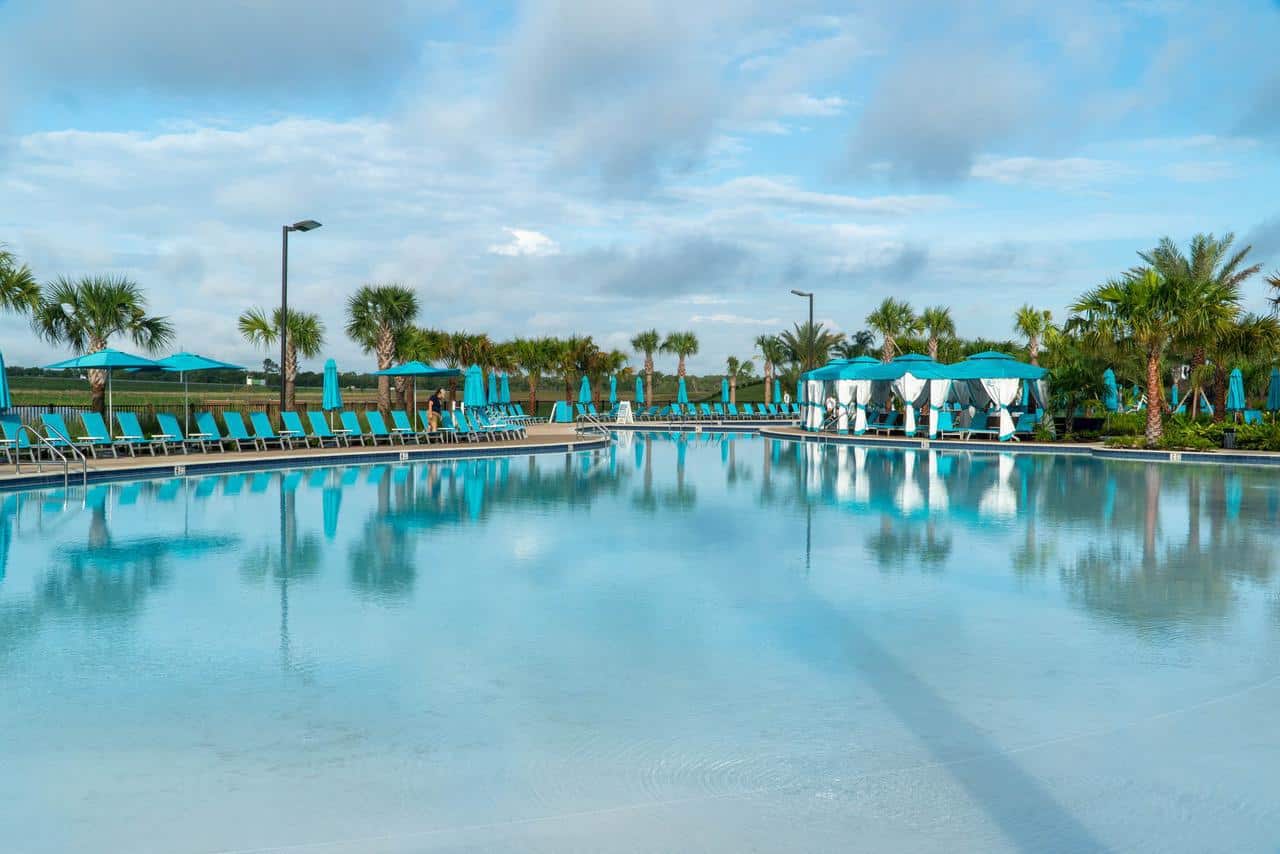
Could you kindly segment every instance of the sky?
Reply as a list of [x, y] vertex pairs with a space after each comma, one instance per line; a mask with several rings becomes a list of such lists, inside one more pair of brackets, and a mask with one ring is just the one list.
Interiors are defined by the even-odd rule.
[[[818, 320], [853, 332], [884, 296], [950, 306], [961, 335], [1012, 338], [1012, 312], [1026, 302], [1063, 317], [1076, 295], [1126, 268], [1165, 234], [1183, 243], [1196, 232], [1234, 233], [1270, 271], [1280, 265], [1280, 4], [1274, 0], [1079, 2], [774, 2], [770, 0], [535, 0], [518, 4], [430, 0], [240, 0], [195, 4], [156, 0], [0, 0], [0, 238], [40, 277], [124, 274], [146, 289], [153, 312], [171, 317], [182, 348], [253, 366], [267, 356], [239, 339], [235, 320], [245, 307], [278, 305], [281, 224], [312, 217], [325, 226], [290, 240], [290, 306], [318, 312], [328, 329], [326, 355], [353, 371], [374, 365], [343, 333], [344, 298], [365, 282], [403, 282], [419, 292], [423, 325], [494, 336], [586, 334], [621, 350], [639, 329], [696, 330], [702, 343], [691, 370], [717, 372], [727, 356], [753, 357], [753, 339], [803, 319], [808, 307], [790, 289], [813, 290]], [[21, 318], [0, 317], [0, 348], [10, 364], [38, 364], [67, 354], [36, 339]], [[1267, 308], [1262, 279], [1248, 287], [1249, 308]]]

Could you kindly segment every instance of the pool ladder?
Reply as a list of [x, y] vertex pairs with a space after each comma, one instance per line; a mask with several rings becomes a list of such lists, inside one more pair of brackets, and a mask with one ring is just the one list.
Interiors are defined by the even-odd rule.
[[[51, 455], [57, 457], [62, 463], [64, 479], [64, 489], [69, 488], [69, 479], [70, 459], [46, 437], [26, 424], [19, 424], [19, 436], [24, 431], [31, 437], [50, 451]], [[87, 487], [87, 479], [88, 465], [87, 458], [80, 449], [68, 441], [66, 447], [70, 449], [73, 455], [80, 460], [82, 468], [82, 485]], [[14, 455], [15, 473], [21, 474], [21, 449], [14, 442]], [[43, 471], [43, 465], [38, 454], [32, 454], [38, 473]]]
[[597, 431], [603, 435], [609, 435], [609, 431], [604, 421], [598, 415], [584, 414], [575, 422], [575, 432], [590, 432]]

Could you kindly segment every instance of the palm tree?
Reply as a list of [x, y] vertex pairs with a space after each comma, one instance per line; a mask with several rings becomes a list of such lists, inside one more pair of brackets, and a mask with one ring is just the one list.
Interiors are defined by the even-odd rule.
[[1104, 347], [1118, 346], [1137, 352], [1144, 362], [1148, 404], [1145, 437], [1148, 445], [1157, 445], [1163, 434], [1161, 363], [1173, 342], [1213, 329], [1224, 330], [1238, 314], [1238, 295], [1232, 288], [1210, 281], [1188, 282], [1166, 279], [1152, 267], [1134, 268], [1124, 275], [1084, 294], [1071, 309], [1078, 315], [1071, 322], [1086, 333], [1093, 342]]
[[652, 400], [653, 390], [652, 386], [654, 367], [653, 356], [660, 348], [662, 339], [660, 333], [655, 328], [639, 333], [631, 339], [630, 344], [635, 351], [644, 354], [644, 364], [646, 400]]
[[660, 350], [665, 353], [675, 353], [678, 357], [678, 365], [677, 376], [682, 377], [686, 376], [686, 357], [698, 354], [699, 344], [698, 339], [695, 333], [691, 331], [669, 333], [660, 346]]
[[873, 333], [867, 330], [859, 330], [850, 334], [833, 348], [833, 354], [841, 358], [850, 359], [870, 355], [874, 347], [875, 340]]
[[[114, 335], [126, 335], [137, 346], [148, 352], [158, 351], [172, 341], [175, 331], [167, 318], [146, 315], [147, 299], [136, 283], [124, 277], [96, 276], [74, 280], [62, 277], [44, 286], [32, 319], [33, 327], [39, 336], [50, 343], [70, 345], [78, 354], [95, 352], [105, 348]], [[106, 373], [102, 370], [89, 370], [92, 409], [100, 413], [104, 412]]]
[[941, 305], [926, 307], [922, 312], [919, 319], [920, 325], [927, 336], [927, 347], [929, 357], [935, 361], [938, 359], [938, 351], [939, 339], [955, 337], [956, 329], [949, 308]]
[[826, 329], [820, 321], [811, 325], [807, 322], [803, 324], [794, 324], [793, 329], [782, 332], [779, 338], [786, 354], [786, 359], [802, 370], [807, 370], [824, 363], [843, 339], [843, 335]]
[[1272, 306], [1272, 312], [1275, 313], [1280, 310], [1280, 271], [1275, 271], [1264, 280], [1271, 289], [1272, 296], [1268, 298]]
[[1027, 339], [1028, 359], [1032, 365], [1039, 365], [1039, 355], [1040, 345], [1049, 331], [1052, 327], [1052, 313], [1048, 310], [1037, 310], [1029, 304], [1025, 304], [1015, 312], [1014, 331]]
[[[390, 368], [395, 360], [397, 336], [414, 321], [419, 308], [416, 294], [411, 288], [393, 283], [364, 285], [348, 298], [346, 334], [366, 352], [375, 354], [379, 371]], [[386, 417], [391, 409], [390, 388], [387, 377], [381, 376], [378, 380], [378, 409]], [[397, 377], [397, 390], [403, 407], [404, 378]]]
[[26, 314], [35, 312], [40, 304], [40, 289], [30, 269], [25, 264], [20, 265], [16, 257], [0, 243], [0, 310]]
[[880, 334], [882, 339], [881, 362], [890, 362], [897, 351], [897, 338], [920, 331], [920, 323], [909, 303], [890, 297], [885, 299], [866, 319], [867, 325]]
[[597, 372], [601, 351], [590, 336], [573, 336], [559, 341], [558, 365], [564, 382], [567, 402], [575, 399], [574, 389], [581, 377], [585, 375], [590, 377]]
[[558, 365], [559, 342], [552, 338], [543, 337], [534, 339], [517, 338], [512, 343], [513, 353], [516, 366], [527, 374], [529, 389], [529, 414], [537, 414], [537, 396], [539, 383], [542, 376], [555, 369]]
[[[324, 341], [324, 325], [318, 316], [313, 313], [291, 310], [288, 315], [288, 332], [286, 346], [285, 364], [280, 367], [285, 393], [285, 408], [293, 411], [295, 404], [295, 388], [298, 371], [298, 357], [315, 358], [320, 354]], [[262, 308], [251, 308], [240, 315], [238, 322], [239, 332], [250, 344], [270, 351], [279, 343], [281, 313], [279, 308], [275, 309], [269, 318]]]
[[742, 361], [733, 355], [726, 358], [727, 378], [729, 383], [730, 403], [736, 404], [736, 390], [739, 379], [746, 380], [753, 376], [754, 366], [750, 360]]
[[754, 342], [763, 357], [764, 383], [764, 398], [766, 402], [772, 399], [772, 387], [775, 380], [775, 367], [787, 358], [787, 348], [777, 335], [764, 334], [757, 337]]
[[[1225, 412], [1227, 381], [1229, 369], [1252, 361], [1267, 363], [1271, 361], [1280, 345], [1280, 321], [1274, 315], [1263, 316], [1252, 313], [1245, 313], [1235, 318], [1211, 338], [1206, 353], [1209, 364], [1202, 366], [1203, 373], [1213, 372], [1206, 378], [1201, 378], [1201, 383], [1211, 385], [1214, 420], [1223, 420]], [[1199, 394], [1192, 398], [1193, 405], [1198, 404]], [[1198, 372], [1193, 368], [1193, 375]]]

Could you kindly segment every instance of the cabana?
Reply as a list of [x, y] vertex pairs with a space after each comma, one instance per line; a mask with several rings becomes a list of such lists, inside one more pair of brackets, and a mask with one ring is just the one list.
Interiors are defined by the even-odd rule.
[[[941, 364], [922, 354], [904, 354], [889, 362], [867, 367], [860, 372], [859, 380], [870, 381], [869, 399], [879, 402], [886, 401], [891, 393], [903, 402], [904, 416], [903, 430], [906, 436], [915, 436], [917, 429], [916, 407], [927, 402], [932, 406], [936, 395], [938, 410], [946, 399], [951, 386], [948, 372], [953, 366]], [[936, 423], [935, 417], [931, 421], [931, 431]]]
[[[881, 364], [878, 360], [865, 356], [851, 359], [838, 359], [807, 373], [805, 377], [807, 383], [812, 383], [813, 395], [820, 402], [834, 395], [837, 404], [836, 421], [836, 431], [846, 435], [849, 431], [850, 407], [853, 407], [853, 433], [861, 435], [867, 428], [866, 408], [871, 396], [871, 382], [863, 377], [866, 370]], [[806, 409], [805, 429], [820, 430], [824, 423], [825, 407], [821, 404]]]
[[951, 393], [963, 404], [973, 405], [974, 400], [985, 400], [998, 408], [999, 438], [1003, 442], [1012, 439], [1016, 428], [1008, 408], [1016, 402], [1025, 384], [1031, 396], [1041, 409], [1046, 408], [1048, 391], [1045, 369], [1019, 361], [1005, 353], [986, 351], [972, 356], [962, 362], [946, 366], [943, 377], [951, 388], [943, 388], [943, 383], [935, 383], [931, 393], [931, 403], [941, 407]]

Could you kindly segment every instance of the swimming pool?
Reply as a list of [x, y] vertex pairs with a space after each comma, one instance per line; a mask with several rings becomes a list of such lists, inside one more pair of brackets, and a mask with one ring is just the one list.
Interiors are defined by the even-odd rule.
[[1280, 482], [1270, 470], [1107, 462], [1087, 458], [831, 447], [710, 433], [621, 435], [612, 449], [572, 454], [229, 474], [0, 496], [0, 837], [5, 851], [892, 851], [1274, 850], [1280, 807], [1280, 588], [1274, 551]]

